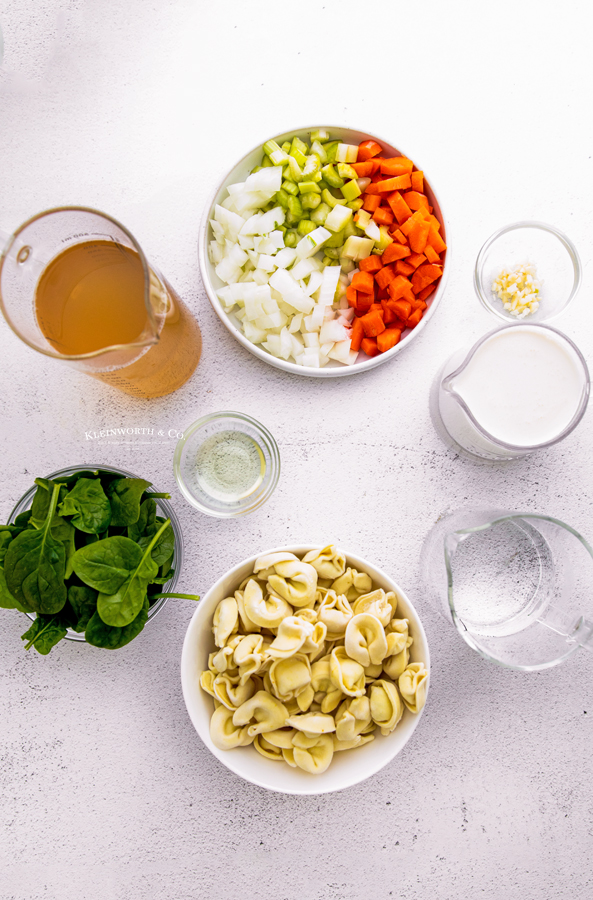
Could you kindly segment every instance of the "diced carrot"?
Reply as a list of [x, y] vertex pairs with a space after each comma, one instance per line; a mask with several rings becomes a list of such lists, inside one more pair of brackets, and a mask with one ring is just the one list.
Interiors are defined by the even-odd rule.
[[355, 288], [351, 285], [346, 288], [346, 297], [348, 301], [349, 305], [355, 309], [357, 308], [357, 292]]
[[379, 206], [381, 202], [381, 197], [378, 195], [370, 195], [367, 193], [365, 193], [364, 198], [363, 209], [369, 212], [374, 213]]
[[377, 337], [377, 345], [379, 352], [383, 353], [397, 345], [401, 337], [401, 332], [399, 328], [389, 327]]
[[445, 250], [446, 250], [447, 246], [440, 235], [437, 229], [431, 226], [428, 238], [428, 242], [433, 249], [439, 254]]
[[408, 218], [403, 222], [400, 223], [400, 229], [405, 236], [409, 238], [410, 233], [418, 223], [421, 223], [427, 221], [424, 217], [422, 210], [417, 210]]
[[375, 337], [385, 329], [385, 325], [382, 317], [377, 310], [374, 310], [369, 312], [364, 316], [361, 319], [364, 331], [366, 337]]
[[394, 239], [403, 245], [408, 243], [406, 237], [399, 228], [390, 232]]
[[382, 268], [380, 272], [377, 272], [375, 278], [377, 285], [380, 289], [384, 289], [388, 287], [389, 283], [395, 278], [395, 273], [391, 265], [387, 265]]
[[364, 259], [360, 260], [358, 264], [360, 271], [373, 273], [377, 272], [382, 268], [383, 262], [382, 258], [375, 254], [374, 254]]
[[406, 258], [406, 262], [410, 265], [415, 269], [419, 267], [422, 263], [426, 262], [427, 257], [423, 254], [419, 253], [415, 253]]
[[406, 326], [409, 328], [414, 328], [420, 321], [422, 317], [422, 310], [418, 309], [412, 313], [410, 317], [406, 321]]
[[373, 168], [372, 170], [372, 174], [373, 176], [379, 172], [380, 170], [380, 166], [382, 161], [382, 157], [376, 157], [370, 160]]
[[351, 164], [352, 167], [356, 172], [359, 177], [370, 177], [373, 173], [373, 165], [371, 159], [363, 162], [359, 162]]
[[390, 226], [394, 221], [394, 216], [391, 210], [385, 209], [379, 206], [375, 211], [372, 217], [379, 225], [383, 225]]
[[388, 308], [392, 310], [402, 321], [407, 321], [412, 311], [411, 303], [406, 300], [389, 300], [391, 301], [386, 301]]
[[411, 175], [413, 167], [413, 162], [405, 157], [394, 157], [392, 158], [384, 159], [381, 163], [381, 172], [390, 176]]
[[423, 301], [417, 298], [410, 302], [412, 307], [412, 312], [414, 312], [419, 309], [419, 310], [423, 311], [427, 308], [427, 304]]
[[378, 289], [376, 297], [377, 301], [381, 301], [385, 299], [389, 299], [389, 294], [387, 288], [383, 289]]
[[352, 329], [350, 337], [351, 343], [351, 350], [357, 351], [360, 350], [361, 342], [364, 336], [364, 329], [360, 319], [355, 317], [352, 324]]
[[426, 302], [427, 298], [433, 293], [436, 288], [437, 284], [438, 283], [434, 282], [429, 285], [423, 290], [416, 295], [416, 301], [422, 301]]
[[[437, 263], [440, 259], [439, 255], [428, 242], [424, 252], [428, 261], [432, 263]], [[430, 241], [430, 234], [429, 239]]]
[[368, 338], [364, 337], [361, 343], [361, 348], [364, 353], [369, 357], [373, 357], [379, 354], [376, 338]]
[[403, 194], [403, 198], [412, 210], [416, 210], [424, 208], [428, 211], [429, 209], [429, 205], [427, 197], [422, 193], [412, 190]]
[[383, 320], [386, 326], [398, 320], [396, 313], [390, 309], [387, 304], [383, 299], [382, 303], [383, 311]]
[[408, 279], [401, 275], [397, 275], [389, 285], [388, 289], [392, 300], [398, 300], [402, 298], [413, 300], [413, 294], [412, 285]]
[[421, 220], [415, 222], [408, 235], [409, 243], [412, 250], [417, 254], [422, 254], [426, 246], [430, 229], [430, 223], [425, 220]]
[[416, 191], [423, 193], [424, 189], [423, 180], [423, 171], [416, 171], [411, 173], [412, 189]]
[[351, 281], [351, 287], [354, 287], [357, 291], [366, 294], [372, 294], [374, 291], [374, 279], [372, 274], [367, 271], [360, 271], [355, 273]]
[[357, 292], [357, 303], [356, 310], [358, 314], [365, 315], [368, 311], [374, 300], [373, 294], [365, 294]]
[[430, 263], [426, 263], [417, 269], [412, 277], [412, 284], [415, 294], [420, 293], [426, 287], [442, 275], [442, 271], [441, 267]]
[[357, 162], [363, 162], [368, 160], [382, 152], [382, 148], [376, 141], [368, 140], [359, 144]]
[[411, 180], [409, 175], [406, 174], [386, 179], [382, 179], [370, 184], [366, 189], [367, 193], [373, 194], [404, 190], [411, 186]]
[[401, 194], [397, 191], [392, 194], [388, 195], [386, 199], [394, 214], [400, 226], [412, 216], [412, 212], [404, 200]]
[[400, 274], [406, 276], [411, 275], [415, 270], [414, 266], [403, 260], [398, 260], [395, 264], [395, 270], [396, 274]]
[[383, 264], [387, 264], [397, 260], [403, 259], [409, 256], [411, 252], [409, 248], [393, 241], [384, 251], [381, 258]]
[[380, 315], [382, 319], [384, 315], [383, 305], [379, 302], [373, 302], [369, 310], [369, 312], [377, 311]]

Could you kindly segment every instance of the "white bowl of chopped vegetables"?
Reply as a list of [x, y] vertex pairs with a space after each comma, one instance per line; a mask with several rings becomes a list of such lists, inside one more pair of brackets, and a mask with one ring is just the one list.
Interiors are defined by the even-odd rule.
[[316, 377], [337, 377], [368, 370], [395, 356], [427, 325], [443, 295], [449, 267], [445, 220], [437, 196], [416, 165], [390, 143], [361, 131], [332, 126], [297, 129], [278, 135], [252, 149], [232, 169], [217, 188], [202, 225], [199, 245], [202, 279], [214, 311], [231, 334], [252, 354], [286, 372]]

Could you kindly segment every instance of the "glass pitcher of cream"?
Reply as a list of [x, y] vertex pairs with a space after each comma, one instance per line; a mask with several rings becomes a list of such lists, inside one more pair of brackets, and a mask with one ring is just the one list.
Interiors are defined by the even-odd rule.
[[79, 207], [64, 207], [43, 212], [23, 224], [7, 240], [3, 250], [0, 240], [0, 308], [9, 326], [28, 346], [45, 355], [65, 362], [92, 376], [138, 398], [152, 398], [169, 394], [186, 382], [198, 364], [201, 352], [201, 334], [196, 320], [166, 280], [146, 258], [142, 249], [131, 233], [112, 217], [95, 210]]
[[431, 401], [431, 409], [435, 426], [445, 441], [475, 456], [492, 460], [509, 460], [522, 457], [561, 441], [579, 424], [587, 407], [590, 389], [588, 368], [580, 351], [570, 339], [553, 327], [537, 324], [518, 324], [500, 328], [486, 334], [471, 347], [458, 351], [445, 364], [436, 380]]

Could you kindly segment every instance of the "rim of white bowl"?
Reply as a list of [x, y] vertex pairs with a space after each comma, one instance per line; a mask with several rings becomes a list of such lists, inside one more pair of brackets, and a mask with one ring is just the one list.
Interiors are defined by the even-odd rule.
[[[447, 249], [441, 279], [429, 306], [419, 323], [399, 344], [384, 353], [353, 364], [314, 369], [279, 359], [249, 341], [239, 330], [223, 307], [215, 292], [208, 268], [211, 264], [208, 255], [208, 226], [217, 197], [230, 180], [232, 173], [245, 164], [248, 157], [262, 146], [268, 140], [284, 141], [291, 137], [322, 128], [335, 132], [347, 132], [353, 135], [358, 142], [369, 139], [374, 140], [402, 155], [406, 155], [399, 147], [373, 133], [336, 125], [311, 125], [282, 132], [267, 138], [253, 146], [225, 175], [219, 183], [205, 208], [199, 232], [198, 255], [203, 285], [213, 310], [227, 329], [240, 344], [253, 355], [280, 370], [301, 376], [322, 378], [345, 377], [368, 371], [388, 361], [408, 347], [416, 335], [421, 333], [432, 317], [443, 296], [451, 265], [450, 230], [438, 196], [430, 180], [425, 178], [439, 211], [439, 216], [447, 241]], [[414, 156], [408, 156], [421, 171]]]
[[[367, 780], [393, 761], [404, 749], [418, 726], [424, 710], [412, 717], [405, 743], [390, 756], [368, 768], [361, 767], [360, 772], [341, 786], [325, 786], [319, 781], [324, 775], [311, 776], [311, 782], [297, 788], [283, 788], [260, 779], [246, 775], [235, 761], [238, 757], [231, 751], [218, 750], [212, 743], [207, 733], [202, 733], [201, 728], [192, 715], [192, 696], [201, 696], [202, 690], [194, 672], [189, 672], [189, 661], [193, 650], [192, 643], [204, 626], [210, 630], [214, 609], [207, 611], [209, 601], [227, 579], [239, 583], [239, 573], [246, 565], [252, 565], [259, 556], [280, 552], [291, 552], [299, 555], [324, 546], [320, 544], [298, 544], [294, 543], [262, 551], [245, 559], [223, 574], [207, 592], [194, 612], [187, 629], [183, 644], [180, 669], [182, 692], [188, 715], [200, 739], [221, 764], [245, 781], [274, 792], [290, 795], [319, 795], [347, 789]], [[393, 586], [412, 613], [415, 644], [420, 636], [424, 647], [423, 661], [428, 673], [428, 697], [431, 673], [429, 645], [422, 622], [414, 605], [395, 580], [382, 569], [339, 546], [340, 551], [346, 557], [347, 563], [363, 571], [370, 569], [373, 580], [383, 580]], [[270, 760], [271, 766], [276, 764]]]

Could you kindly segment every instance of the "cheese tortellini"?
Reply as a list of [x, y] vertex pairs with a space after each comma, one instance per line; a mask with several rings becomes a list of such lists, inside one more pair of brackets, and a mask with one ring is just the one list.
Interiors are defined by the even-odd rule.
[[233, 595], [218, 602], [212, 621], [214, 647], [208, 658], [208, 668], [200, 674], [200, 687], [213, 698], [215, 708], [211, 721], [211, 740], [218, 749], [229, 750], [250, 745], [263, 757], [317, 775], [327, 770], [335, 752], [354, 749], [374, 740], [377, 733], [387, 737], [405, 715], [419, 713], [425, 702], [429, 675], [422, 661], [410, 662], [410, 648], [414, 645], [407, 618], [397, 618], [398, 595], [376, 587], [368, 574], [347, 566], [347, 559], [334, 545], [298, 556], [284, 551], [262, 555], [255, 562], [253, 573], [241, 582]]

